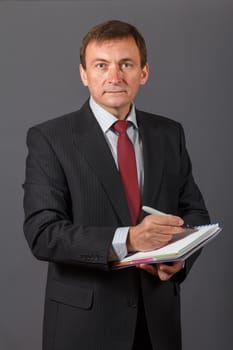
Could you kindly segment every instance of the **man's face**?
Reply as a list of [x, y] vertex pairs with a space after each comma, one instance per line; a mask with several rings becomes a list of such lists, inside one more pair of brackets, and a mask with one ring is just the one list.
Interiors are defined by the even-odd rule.
[[89, 43], [86, 49], [86, 70], [80, 64], [80, 73], [83, 84], [87, 86], [94, 100], [105, 109], [120, 119], [124, 119], [130, 109], [131, 104], [135, 97], [139, 88], [139, 86], [145, 84], [148, 78], [148, 65], [142, 68], [140, 62], [140, 55], [139, 50], [133, 38], [129, 37], [127, 38], [110, 40], [100, 43], [93, 41]]

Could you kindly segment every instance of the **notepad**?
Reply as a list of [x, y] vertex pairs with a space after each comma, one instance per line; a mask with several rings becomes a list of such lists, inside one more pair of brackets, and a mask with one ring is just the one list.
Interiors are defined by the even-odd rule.
[[188, 229], [183, 233], [175, 235], [173, 239], [170, 243], [163, 247], [152, 251], [143, 252], [139, 252], [127, 255], [124, 259], [114, 262], [112, 267], [115, 269], [124, 268], [141, 264], [149, 264], [156, 263], [169, 262], [179, 260], [184, 260], [205, 245], [210, 242], [213, 238], [217, 236], [222, 229], [218, 224], [208, 225], [198, 226], [193, 229]]

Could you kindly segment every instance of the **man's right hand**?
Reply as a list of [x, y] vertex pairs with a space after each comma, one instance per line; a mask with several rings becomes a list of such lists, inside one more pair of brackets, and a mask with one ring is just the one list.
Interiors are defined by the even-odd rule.
[[148, 251], [160, 248], [164, 246], [169, 243], [176, 234], [182, 233], [186, 230], [181, 227], [184, 223], [183, 219], [177, 216], [169, 215], [148, 215], [143, 219], [141, 223], [135, 226], [130, 227], [127, 240], [127, 246], [128, 252], [143, 251]]

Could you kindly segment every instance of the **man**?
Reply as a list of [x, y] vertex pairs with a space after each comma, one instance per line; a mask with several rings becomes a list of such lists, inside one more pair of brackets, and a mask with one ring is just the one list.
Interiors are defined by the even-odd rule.
[[[184, 231], [182, 227], [184, 220], [191, 224], [209, 224], [209, 218], [201, 195], [192, 177], [191, 165], [185, 146], [184, 134], [180, 124], [169, 119], [136, 110], [133, 102], [140, 86], [146, 83], [149, 72], [144, 39], [133, 25], [119, 21], [107, 21], [91, 29], [84, 38], [80, 52], [80, 73], [83, 84], [89, 88], [90, 98], [80, 110], [36, 126], [29, 130], [27, 142], [29, 150], [26, 167], [25, 194], [25, 234], [34, 255], [39, 259], [49, 262], [48, 276], [45, 300], [45, 310], [43, 336], [43, 350], [50, 350], [127, 350], [134, 349], [181, 350], [180, 304], [179, 287], [189, 271], [198, 253], [186, 260], [167, 264], [141, 265], [120, 270], [112, 270], [111, 260], [123, 258], [128, 252], [152, 250], [167, 244], [173, 236]], [[147, 215], [140, 209], [143, 203], [171, 215]]]

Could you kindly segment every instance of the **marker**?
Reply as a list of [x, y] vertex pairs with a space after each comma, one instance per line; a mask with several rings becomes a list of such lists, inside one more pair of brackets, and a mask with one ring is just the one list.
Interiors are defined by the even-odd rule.
[[[164, 216], [169, 215], [156, 209], [152, 208], [148, 206], [144, 206], [143, 205], [142, 210], [149, 214], [156, 215], [162, 215]], [[180, 226], [180, 227], [188, 229], [194, 229], [195, 227], [189, 224], [184, 224]]]

